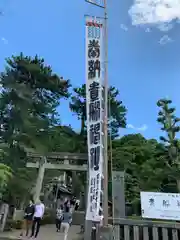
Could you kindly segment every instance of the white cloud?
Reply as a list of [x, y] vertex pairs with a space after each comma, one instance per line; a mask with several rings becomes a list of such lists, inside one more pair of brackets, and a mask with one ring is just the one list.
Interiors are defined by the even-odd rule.
[[126, 27], [124, 24], [120, 24], [120, 28], [125, 31], [128, 31], [127, 25]]
[[2, 37], [1, 36], [1, 40], [4, 44], [8, 44], [8, 40], [6, 38]]
[[144, 124], [140, 127], [135, 127], [135, 126], [131, 124], [127, 124], [127, 128], [132, 129], [139, 131], [146, 131], [148, 127], [146, 124]]
[[147, 126], [146, 124], [143, 124], [141, 127], [137, 128], [137, 130], [142, 131], [146, 131], [148, 127]]
[[148, 33], [152, 31], [151, 30], [150, 28], [146, 28], [145, 31], [146, 32]]
[[129, 10], [129, 15], [131, 16], [132, 20], [132, 24], [134, 25], [153, 24], [151, 25], [157, 24], [161, 29], [162, 25], [162, 24], [166, 23], [167, 24], [166, 29], [167, 29], [167, 27], [171, 28], [172, 26], [168, 24], [173, 20], [179, 20], [180, 18], [180, 0], [134, 0], [134, 3]]
[[131, 124], [127, 124], [127, 128], [132, 129], [136, 128]]
[[159, 44], [162, 45], [164, 45], [173, 41], [168, 35], [163, 35], [165, 36], [161, 37], [160, 41], [159, 39]]
[[161, 31], [166, 32], [167, 32], [173, 28], [173, 25], [169, 23], [162, 23], [164, 24], [160, 24], [158, 27]]

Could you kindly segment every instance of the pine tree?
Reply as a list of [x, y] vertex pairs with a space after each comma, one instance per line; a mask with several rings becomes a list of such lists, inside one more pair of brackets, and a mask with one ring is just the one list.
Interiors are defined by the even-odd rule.
[[170, 100], [165, 99], [161, 99], [157, 102], [157, 106], [161, 108], [158, 114], [159, 116], [157, 120], [162, 126], [160, 129], [166, 133], [166, 136], [161, 136], [160, 139], [165, 145], [165, 148], [168, 154], [169, 158], [170, 159], [166, 161], [166, 165], [169, 169], [172, 177], [176, 178], [177, 186], [178, 191], [180, 192], [180, 160], [179, 156], [180, 150], [180, 146], [179, 142], [177, 138], [177, 134], [180, 132], [180, 128], [179, 121], [180, 123], [180, 118], [176, 117], [175, 113], [176, 109], [175, 108], [170, 106], [173, 102]]
[[69, 96], [68, 89], [70, 85], [68, 79], [67, 81], [53, 73], [51, 67], [46, 65], [44, 59], [36, 57], [23, 56], [22, 52], [19, 56], [13, 56], [6, 60], [7, 65], [5, 71], [1, 74], [0, 85], [2, 86], [2, 90], [0, 98], [0, 132], [1, 142], [5, 143], [8, 147], [8, 156], [6, 159], [11, 165], [15, 165], [18, 158], [18, 162], [23, 161], [26, 156], [26, 151], [32, 150], [42, 152], [46, 151], [46, 138], [49, 128], [56, 124], [58, 120], [57, 107], [61, 98], [68, 98]]

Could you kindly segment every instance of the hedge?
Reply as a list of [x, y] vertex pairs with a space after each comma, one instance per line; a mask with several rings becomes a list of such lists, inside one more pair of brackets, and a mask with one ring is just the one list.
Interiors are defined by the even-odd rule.
[[[21, 229], [23, 224], [23, 220], [19, 221], [15, 221], [15, 220], [8, 219], [6, 223], [5, 229], [4, 230], [6, 231], [10, 231], [12, 229]], [[46, 214], [45, 215], [42, 220], [41, 223], [41, 225], [51, 224], [55, 223], [55, 219], [50, 215]]]

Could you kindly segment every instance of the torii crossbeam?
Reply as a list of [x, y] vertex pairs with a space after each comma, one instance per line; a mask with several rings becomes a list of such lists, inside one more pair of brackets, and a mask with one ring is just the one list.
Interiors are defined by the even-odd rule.
[[44, 177], [45, 169], [57, 169], [67, 171], [67, 170], [76, 171], [87, 171], [88, 167], [87, 166], [88, 157], [87, 154], [81, 153], [68, 153], [58, 152], [48, 153], [45, 155], [43, 155], [39, 153], [30, 153], [30, 152], [26, 155], [33, 160], [31, 162], [27, 162], [26, 167], [29, 168], [35, 168], [39, 169], [38, 176], [37, 178], [35, 191], [34, 198], [35, 202], [40, 196], [41, 190]]

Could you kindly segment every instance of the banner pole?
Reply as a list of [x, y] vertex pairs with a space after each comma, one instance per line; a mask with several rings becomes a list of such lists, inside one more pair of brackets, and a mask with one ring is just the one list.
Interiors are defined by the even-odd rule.
[[104, 90], [105, 94], [104, 99], [105, 104], [104, 107], [105, 107], [104, 112], [104, 167], [103, 171], [104, 179], [104, 193], [103, 200], [104, 198], [103, 205], [103, 212], [104, 218], [103, 225], [106, 226], [108, 225], [108, 40], [107, 21], [107, 0], [104, 0], [104, 48], [105, 52], [104, 72]]

